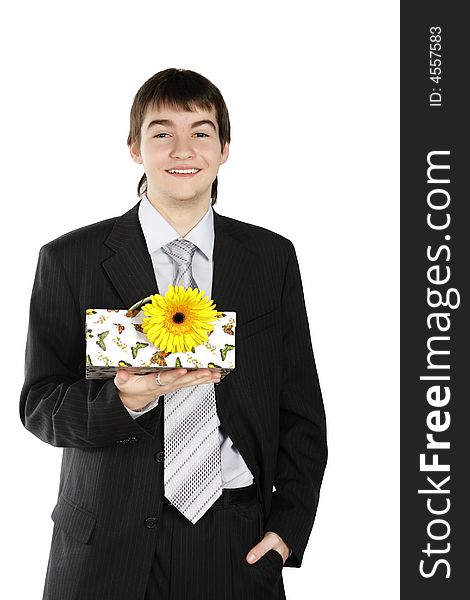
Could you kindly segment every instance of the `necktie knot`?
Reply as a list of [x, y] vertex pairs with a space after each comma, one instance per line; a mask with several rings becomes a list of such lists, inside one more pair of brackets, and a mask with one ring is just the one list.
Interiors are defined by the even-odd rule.
[[176, 267], [173, 284], [176, 286], [181, 284], [186, 289], [189, 287], [196, 289], [197, 285], [192, 274], [192, 262], [193, 256], [198, 247], [190, 241], [183, 238], [178, 238], [163, 246], [162, 247], [162, 251], [166, 253], [171, 259]]
[[162, 249], [177, 265], [190, 264], [194, 254], [197, 248], [197, 246], [190, 241], [183, 238], [178, 238], [161, 247]]

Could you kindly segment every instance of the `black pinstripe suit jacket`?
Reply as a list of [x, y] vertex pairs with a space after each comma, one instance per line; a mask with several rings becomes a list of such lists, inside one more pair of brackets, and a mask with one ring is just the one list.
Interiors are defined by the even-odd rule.
[[[87, 599], [97, 597], [99, 582], [106, 579], [110, 598], [142, 598], [153, 554], [153, 544], [143, 524], [145, 517], [159, 511], [162, 492], [157, 484], [152, 449], [163, 403], [135, 420], [130, 417], [112, 380], [85, 380], [85, 309], [90, 308], [126, 308], [158, 290], [150, 257], [138, 219], [139, 202], [125, 214], [72, 231], [41, 247], [32, 291], [25, 361], [25, 379], [20, 398], [20, 414], [24, 427], [46, 443], [64, 448], [57, 504], [52, 514], [55, 524], [45, 598], [85, 598], [79, 589], [81, 577], [87, 576]], [[327, 456], [325, 415], [312, 349], [298, 263], [292, 242], [268, 230], [214, 213], [215, 240], [212, 297], [219, 309], [237, 312], [237, 368], [215, 388], [219, 419], [254, 475], [263, 507], [266, 529], [278, 533], [293, 550], [285, 566], [300, 567], [315, 515]], [[61, 551], [54, 552], [54, 536], [62, 535]]]

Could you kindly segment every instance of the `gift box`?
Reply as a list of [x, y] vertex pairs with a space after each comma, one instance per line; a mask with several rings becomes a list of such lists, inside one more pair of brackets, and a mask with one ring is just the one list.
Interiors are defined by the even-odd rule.
[[142, 330], [142, 321], [146, 314], [141, 310], [127, 310], [90, 308], [86, 310], [86, 379], [100, 379], [114, 377], [117, 368], [127, 368], [136, 373], [144, 374], [177, 367], [193, 370], [200, 368], [213, 368], [220, 369], [222, 379], [235, 368], [235, 342], [236, 312], [224, 312], [215, 322], [206, 342], [198, 345], [185, 352], [173, 352], [162, 351], [150, 342]]

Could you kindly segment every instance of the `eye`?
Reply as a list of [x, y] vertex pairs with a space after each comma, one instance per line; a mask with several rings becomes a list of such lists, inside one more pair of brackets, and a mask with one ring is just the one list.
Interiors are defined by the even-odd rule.
[[201, 132], [198, 132], [195, 134], [196, 136], [201, 135], [207, 137], [209, 137], [209, 135], [205, 133]]
[[169, 135], [165, 132], [161, 132], [163, 133], [156, 134], [156, 135], [152, 137], [159, 138], [160, 136], [164, 136]]

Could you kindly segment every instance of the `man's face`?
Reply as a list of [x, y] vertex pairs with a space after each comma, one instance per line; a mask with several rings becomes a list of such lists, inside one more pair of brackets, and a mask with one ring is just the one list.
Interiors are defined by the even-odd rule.
[[[147, 194], [150, 200], [169, 202], [200, 201], [209, 204], [212, 184], [217, 175], [219, 166], [227, 160], [229, 150], [227, 142], [222, 152], [219, 137], [219, 131], [214, 109], [209, 112], [204, 110], [186, 111], [149, 107], [141, 129], [141, 143], [133, 142], [130, 147], [131, 156], [136, 163], [143, 164], [147, 179]], [[171, 173], [175, 170], [197, 170], [189, 173]]]

